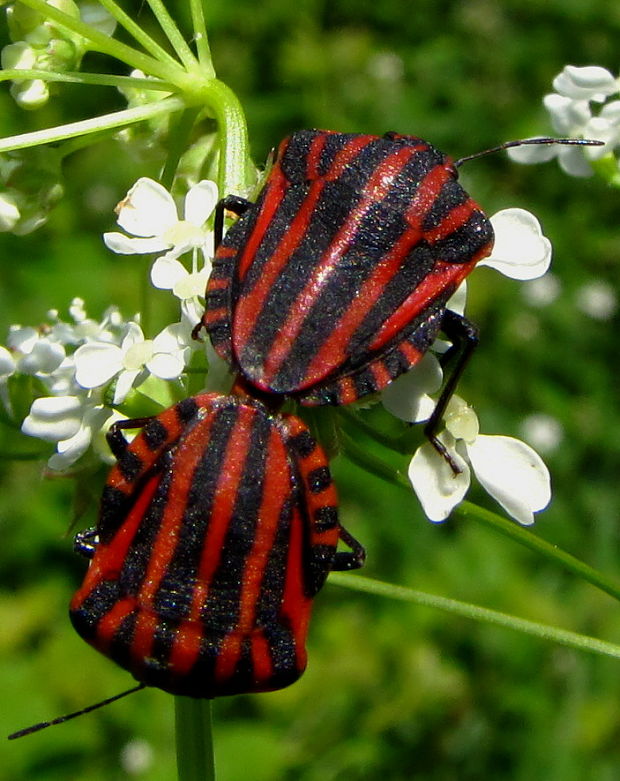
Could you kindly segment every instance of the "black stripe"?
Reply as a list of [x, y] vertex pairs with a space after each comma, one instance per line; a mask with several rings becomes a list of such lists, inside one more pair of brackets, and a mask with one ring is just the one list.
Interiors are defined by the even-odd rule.
[[307, 476], [307, 480], [308, 488], [312, 493], [317, 494], [326, 490], [332, 484], [332, 479], [329, 470], [327, 466], [322, 466], [310, 471]]
[[[172, 557], [155, 595], [154, 608], [158, 614], [171, 618], [179, 618], [187, 616], [191, 607], [194, 583], [203, 551], [204, 541], [211, 523], [217, 485], [221, 472], [221, 468], [232, 431], [238, 417], [238, 407], [234, 405], [214, 410], [209, 439], [204, 445], [204, 452], [196, 467], [186, 499], [183, 514], [178, 520], [178, 540]], [[174, 462], [170, 466], [170, 490], [175, 491]]]
[[149, 450], [156, 451], [165, 444], [169, 434], [168, 430], [164, 424], [157, 418], [151, 420], [144, 426], [143, 431], [144, 440]]
[[76, 609], [70, 610], [70, 618], [73, 625], [80, 636], [89, 642], [96, 636], [98, 622], [112, 609], [119, 599], [118, 582], [109, 580], [99, 582]]
[[265, 413], [257, 408], [251, 425], [250, 444], [237, 490], [235, 504], [220, 554], [219, 563], [209, 587], [209, 592], [201, 614], [207, 632], [212, 631], [232, 630], [239, 620], [239, 601], [247, 560], [253, 545], [259, 520], [259, 512], [262, 499], [265, 469], [269, 467], [267, 446], [270, 432], [274, 425]]

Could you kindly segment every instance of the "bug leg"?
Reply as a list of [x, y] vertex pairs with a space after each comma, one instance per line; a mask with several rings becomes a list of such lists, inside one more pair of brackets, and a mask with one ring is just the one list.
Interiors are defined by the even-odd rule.
[[154, 418], [145, 416], [144, 418], [121, 420], [115, 422], [110, 428], [106, 436], [107, 443], [114, 457], [118, 460], [124, 455], [127, 450], [129, 444], [122, 433], [122, 429], [128, 429], [141, 428]]
[[74, 541], [74, 551], [87, 558], [92, 559], [95, 553], [98, 542], [98, 530], [94, 526], [76, 534]]
[[229, 211], [240, 217], [254, 204], [250, 201], [239, 196], [233, 195], [228, 195], [220, 200], [215, 207], [214, 228], [215, 246], [216, 250], [222, 240], [223, 235], [224, 217], [225, 211]]
[[352, 551], [338, 552], [335, 555], [332, 571], [347, 571], [361, 568], [365, 561], [366, 553], [364, 547], [345, 529], [341, 527], [340, 532], [340, 538]]
[[456, 476], [461, 471], [437, 436], [440, 425], [447, 406], [454, 392], [468, 362], [479, 341], [477, 327], [463, 316], [450, 310], [445, 310], [442, 319], [441, 329], [452, 342], [452, 346], [445, 355], [442, 361], [442, 365], [450, 361], [455, 356], [455, 362], [449, 374], [433, 412], [424, 429], [424, 433], [434, 447], [447, 462]]

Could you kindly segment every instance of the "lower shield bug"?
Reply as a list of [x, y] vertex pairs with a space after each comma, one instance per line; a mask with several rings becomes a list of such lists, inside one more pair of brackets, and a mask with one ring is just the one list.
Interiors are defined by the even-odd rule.
[[[77, 631], [87, 642], [131, 672], [137, 680], [175, 694], [203, 698], [283, 688], [298, 678], [306, 666], [305, 643], [312, 601], [331, 570], [361, 567], [364, 549], [338, 524], [336, 494], [324, 453], [299, 417], [272, 414], [260, 403], [235, 396], [206, 394], [185, 400], [145, 423], [140, 434], [129, 445], [118, 427], [108, 437], [118, 461], [106, 481], [98, 527], [79, 536], [77, 547], [92, 558], [84, 583], [71, 601], [70, 616]], [[339, 539], [353, 548], [350, 552], [335, 552]], [[129, 421], [132, 427], [144, 421]]]

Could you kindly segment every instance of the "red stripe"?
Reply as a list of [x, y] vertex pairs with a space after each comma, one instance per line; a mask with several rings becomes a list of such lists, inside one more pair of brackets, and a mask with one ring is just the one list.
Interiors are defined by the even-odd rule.
[[479, 257], [477, 257], [468, 263], [456, 264], [447, 263], [439, 261], [436, 265], [434, 271], [426, 276], [412, 293], [391, 316], [383, 324], [377, 333], [369, 349], [374, 351], [382, 348], [404, 330], [408, 324], [442, 294], [446, 288], [452, 286], [456, 289], [460, 283], [474, 268]]
[[[294, 343], [310, 310], [331, 277], [339, 268], [338, 260], [342, 257], [355, 238], [357, 228], [371, 207], [386, 197], [395, 179], [406, 164], [422, 147], [411, 146], [399, 149], [387, 157], [376, 167], [361, 194], [359, 203], [350, 213], [329, 247], [315, 267], [311, 277], [305, 287], [289, 310], [287, 317], [280, 329], [278, 339], [270, 351], [264, 362], [263, 383], [268, 386], [294, 348]], [[364, 312], [360, 316], [363, 320]], [[339, 333], [335, 328], [334, 333]]]
[[380, 297], [391, 280], [398, 271], [407, 255], [423, 236], [421, 226], [428, 209], [433, 205], [444, 183], [449, 177], [448, 171], [440, 166], [435, 166], [421, 182], [411, 203], [407, 210], [405, 217], [410, 227], [384, 257], [361, 287], [359, 295], [351, 302], [348, 308], [314, 356], [299, 387], [300, 390], [318, 383], [336, 366], [340, 365], [349, 357], [348, 348], [350, 338], [354, 335], [372, 307]]
[[[228, 439], [225, 453], [220, 466], [220, 470], [215, 490], [209, 527], [203, 542], [201, 559], [196, 575], [196, 580], [193, 591], [191, 608], [188, 616], [189, 620], [200, 620], [201, 611], [206, 601], [213, 576], [221, 560], [220, 556], [238, 495], [239, 486], [251, 443], [251, 422], [257, 413], [253, 408], [243, 405], [237, 405], [238, 417]], [[203, 449], [207, 440], [201, 432], [197, 432], [194, 443], [188, 438], [186, 443], [190, 452], [192, 448]]]
[[[308, 186], [307, 194], [285, 234], [264, 266], [259, 279], [253, 289], [244, 295], [238, 302], [233, 329], [233, 343], [237, 356], [241, 353], [259, 317], [266, 299], [303, 237], [312, 218], [326, 182], [341, 175], [343, 170], [367, 143], [367, 137], [355, 137], [338, 152], [329, 170], [325, 176], [311, 182]], [[242, 280], [248, 267], [252, 262], [260, 241], [269, 226], [261, 219], [260, 226], [258, 223], [243, 254], [243, 270], [239, 275]], [[269, 217], [273, 216], [284, 193], [281, 187], [281, 194], [268, 192], [265, 201], [273, 200], [272, 207]]]

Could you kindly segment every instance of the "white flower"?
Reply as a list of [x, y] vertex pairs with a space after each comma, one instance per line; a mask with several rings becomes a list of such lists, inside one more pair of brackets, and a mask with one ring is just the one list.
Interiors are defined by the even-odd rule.
[[523, 209], [512, 208], [500, 211], [491, 217], [491, 222], [495, 235], [494, 247], [490, 256], [479, 262], [477, 266], [488, 266], [513, 279], [522, 280], [530, 280], [542, 276], [547, 270], [550, 264], [552, 251], [551, 243], [543, 234], [539, 223], [535, 216]]
[[190, 349], [179, 333], [181, 323], [166, 327], [154, 340], [146, 340], [140, 326], [134, 322], [128, 322], [120, 345], [95, 341], [89, 342], [79, 347], [74, 354], [76, 382], [83, 388], [90, 389], [101, 387], [116, 377], [113, 404], [122, 403], [134, 385], [139, 385], [150, 373], [164, 380], [178, 379], [184, 368]]
[[575, 100], [590, 100], [598, 102], [603, 102], [607, 96], [617, 93], [619, 89], [618, 81], [608, 70], [599, 66], [592, 66], [578, 67], [567, 65], [563, 70], [553, 81], [553, 87], [559, 93]]
[[93, 437], [113, 412], [99, 404], [88, 403], [84, 398], [73, 396], [60, 397], [45, 397], [37, 399], [33, 402], [30, 412], [22, 424], [23, 433], [47, 441], [56, 442], [57, 452], [50, 457], [47, 464], [51, 469], [60, 470], [68, 468], [86, 452]]
[[116, 232], [104, 234], [104, 242], [112, 251], [122, 254], [166, 253], [167, 258], [176, 258], [192, 249], [200, 249], [205, 257], [212, 255], [212, 233], [204, 227], [217, 202], [217, 188], [214, 182], [203, 180], [191, 187], [185, 198], [184, 220], [179, 219], [175, 203], [171, 195], [162, 185], [151, 179], [143, 177], [129, 190], [126, 198], [117, 205], [118, 224], [131, 236]]
[[461, 398], [452, 397], [446, 416], [446, 430], [438, 437], [462, 472], [455, 475], [447, 462], [429, 442], [418, 448], [411, 461], [408, 472], [410, 480], [428, 518], [436, 522], [444, 520], [463, 499], [469, 487], [472, 468], [481, 485], [519, 523], [530, 526], [534, 521], [533, 513], [545, 508], [551, 497], [549, 473], [543, 461], [534, 450], [524, 443], [511, 437], [479, 435], [476, 415]]

